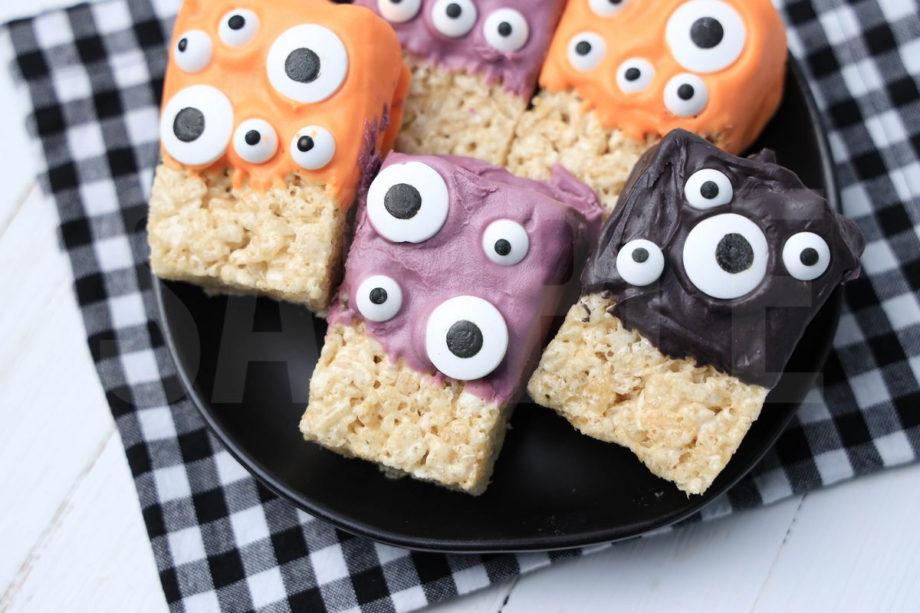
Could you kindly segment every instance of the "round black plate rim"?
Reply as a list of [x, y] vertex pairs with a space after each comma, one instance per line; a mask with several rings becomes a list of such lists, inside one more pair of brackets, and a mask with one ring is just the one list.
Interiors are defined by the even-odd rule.
[[[444, 539], [412, 538], [358, 521], [317, 504], [279, 481], [254, 458], [247, 454], [230, 434], [223, 429], [183, 368], [177, 368], [177, 373], [185, 391], [211, 431], [225, 447], [229, 453], [269, 490], [304, 511], [352, 534], [367, 537], [379, 542], [418, 551], [442, 553], [507, 553], [563, 550], [624, 540], [667, 527], [693, 515], [737, 484], [773, 446], [795, 414], [792, 409], [782, 418], [781, 425], [772, 432], [747, 470], [739, 473], [732, 479], [717, 482], [703, 495], [690, 497], [688, 505], [679, 511], [644, 522], [598, 530], [583, 531], [577, 534], [552, 535], [508, 540]], [[840, 210], [838, 188], [829, 146], [818, 108], [799, 63], [790, 56], [788, 67], [799, 87], [809, 115], [817, 129], [817, 145], [820, 153], [822, 174], [827, 190], [825, 196], [834, 210]], [[165, 343], [175, 363], [180, 363], [173, 331], [166, 318], [162, 282], [154, 277], [153, 287]], [[836, 328], [842, 303], [842, 294], [839, 289], [828, 302], [833, 319], [829, 326], [831, 335]], [[831, 342], [820, 347], [817, 363], [824, 364], [831, 350]], [[818, 374], [813, 372], [811, 384]]]

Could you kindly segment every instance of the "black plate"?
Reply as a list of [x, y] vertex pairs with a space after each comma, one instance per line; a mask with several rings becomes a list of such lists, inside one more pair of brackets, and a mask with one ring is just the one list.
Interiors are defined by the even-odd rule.
[[[188, 392], [211, 428], [235, 457], [269, 488], [306, 511], [348, 531], [409, 548], [438, 551], [487, 552], [559, 549], [624, 539], [673, 523], [699, 510], [743, 477], [775, 442], [823, 366], [839, 318], [840, 292], [827, 304], [808, 329], [782, 381], [730, 463], [705, 495], [688, 497], [671, 484], [652, 475], [625, 449], [580, 435], [568, 423], [547, 409], [528, 403], [518, 405], [489, 490], [478, 499], [409, 479], [389, 480], [371, 463], [346, 459], [303, 441], [297, 427], [308, 396], [308, 384], [326, 327], [303, 308], [248, 298], [206, 297], [199, 288], [179, 283], [156, 283], [164, 333]], [[783, 105], [754, 148], [774, 148], [781, 163], [795, 170], [809, 186], [825, 192], [836, 208], [837, 194], [830, 158], [815, 105], [800, 72], [792, 66]]]

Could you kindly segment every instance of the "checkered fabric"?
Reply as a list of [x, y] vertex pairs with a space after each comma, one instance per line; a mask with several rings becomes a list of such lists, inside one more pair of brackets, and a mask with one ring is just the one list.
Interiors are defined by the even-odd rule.
[[[404, 611], [442, 601], [584, 552], [493, 556], [420, 554], [378, 544], [342, 532], [293, 508], [265, 490], [209, 434], [182, 390], [156, 320], [145, 238], [146, 201], [158, 153], [157, 116], [171, 23], [179, 0], [109, 0], [10, 23], [1, 41], [28, 101], [28, 123], [42, 161], [41, 184], [60, 214], [60, 241], [69, 254], [91, 351], [126, 450], [167, 600], [175, 611], [278, 611], [339, 610]], [[708, 519], [918, 458], [920, 440], [920, 176], [920, 10], [912, 1], [787, 0], [779, 3], [789, 28], [791, 50], [803, 63], [826, 121], [841, 183], [845, 212], [858, 222], [867, 239], [863, 276], [846, 289], [846, 307], [821, 389], [815, 389], [773, 451], [749, 477], [695, 519]]]

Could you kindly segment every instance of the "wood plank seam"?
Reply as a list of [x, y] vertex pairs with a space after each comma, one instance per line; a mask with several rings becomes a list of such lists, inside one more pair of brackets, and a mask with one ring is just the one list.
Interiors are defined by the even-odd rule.
[[56, 529], [60, 526], [75, 492], [97, 464], [105, 448], [117, 433], [113, 422], [110, 428], [109, 433], [102, 441], [92, 459], [84, 469], [78, 475], [69, 491], [57, 508], [48, 525], [38, 538], [13, 580], [7, 585], [3, 594], [0, 598], [0, 611], [6, 610], [16, 598], [18, 591], [28, 578], [32, 567], [42, 554], [44, 545], [51, 539]]
[[[22, 210], [26, 202], [33, 196], [33, 192], [38, 188], [38, 184], [37, 180], [33, 180], [24, 190], [22, 194], [15, 200], [16, 204], [12, 208], [9, 214], [4, 219], [0, 220], [0, 238], [1, 240], [12, 224], [15, 219]], [[54, 216], [57, 217], [57, 212]]]

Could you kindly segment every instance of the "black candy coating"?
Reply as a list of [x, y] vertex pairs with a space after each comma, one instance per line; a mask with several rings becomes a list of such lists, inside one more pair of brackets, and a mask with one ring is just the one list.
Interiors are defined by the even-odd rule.
[[[610, 311], [630, 329], [638, 331], [664, 353], [676, 359], [689, 356], [749, 383], [774, 387], [804, 329], [839, 284], [858, 275], [864, 239], [854, 223], [833, 211], [819, 194], [807, 189], [793, 172], [775, 164], [775, 156], [765, 151], [749, 158], [739, 158], [723, 152], [709, 142], [686, 131], [676, 129], [645, 154], [635, 166], [582, 276], [584, 294], [604, 292], [616, 303]], [[702, 220], [728, 212], [746, 216], [763, 230], [770, 252], [765, 279], [752, 292], [734, 300], [714, 299], [693, 286], [684, 268], [683, 249], [688, 234]], [[804, 231], [816, 233], [826, 240], [832, 254], [827, 272], [814, 281], [798, 281], [789, 274], [783, 263], [783, 246], [791, 236]], [[618, 274], [616, 255], [629, 241], [646, 238], [660, 247], [665, 257], [665, 269], [657, 282], [645, 287], [630, 285]], [[690, 176], [701, 169], [715, 169], [727, 175], [733, 187], [733, 202], [701, 211], [685, 201], [685, 185]], [[747, 240], [736, 240], [729, 231], [713, 240], [712, 249], [688, 257], [710, 258], [730, 269], [744, 269], [755, 257]]]

